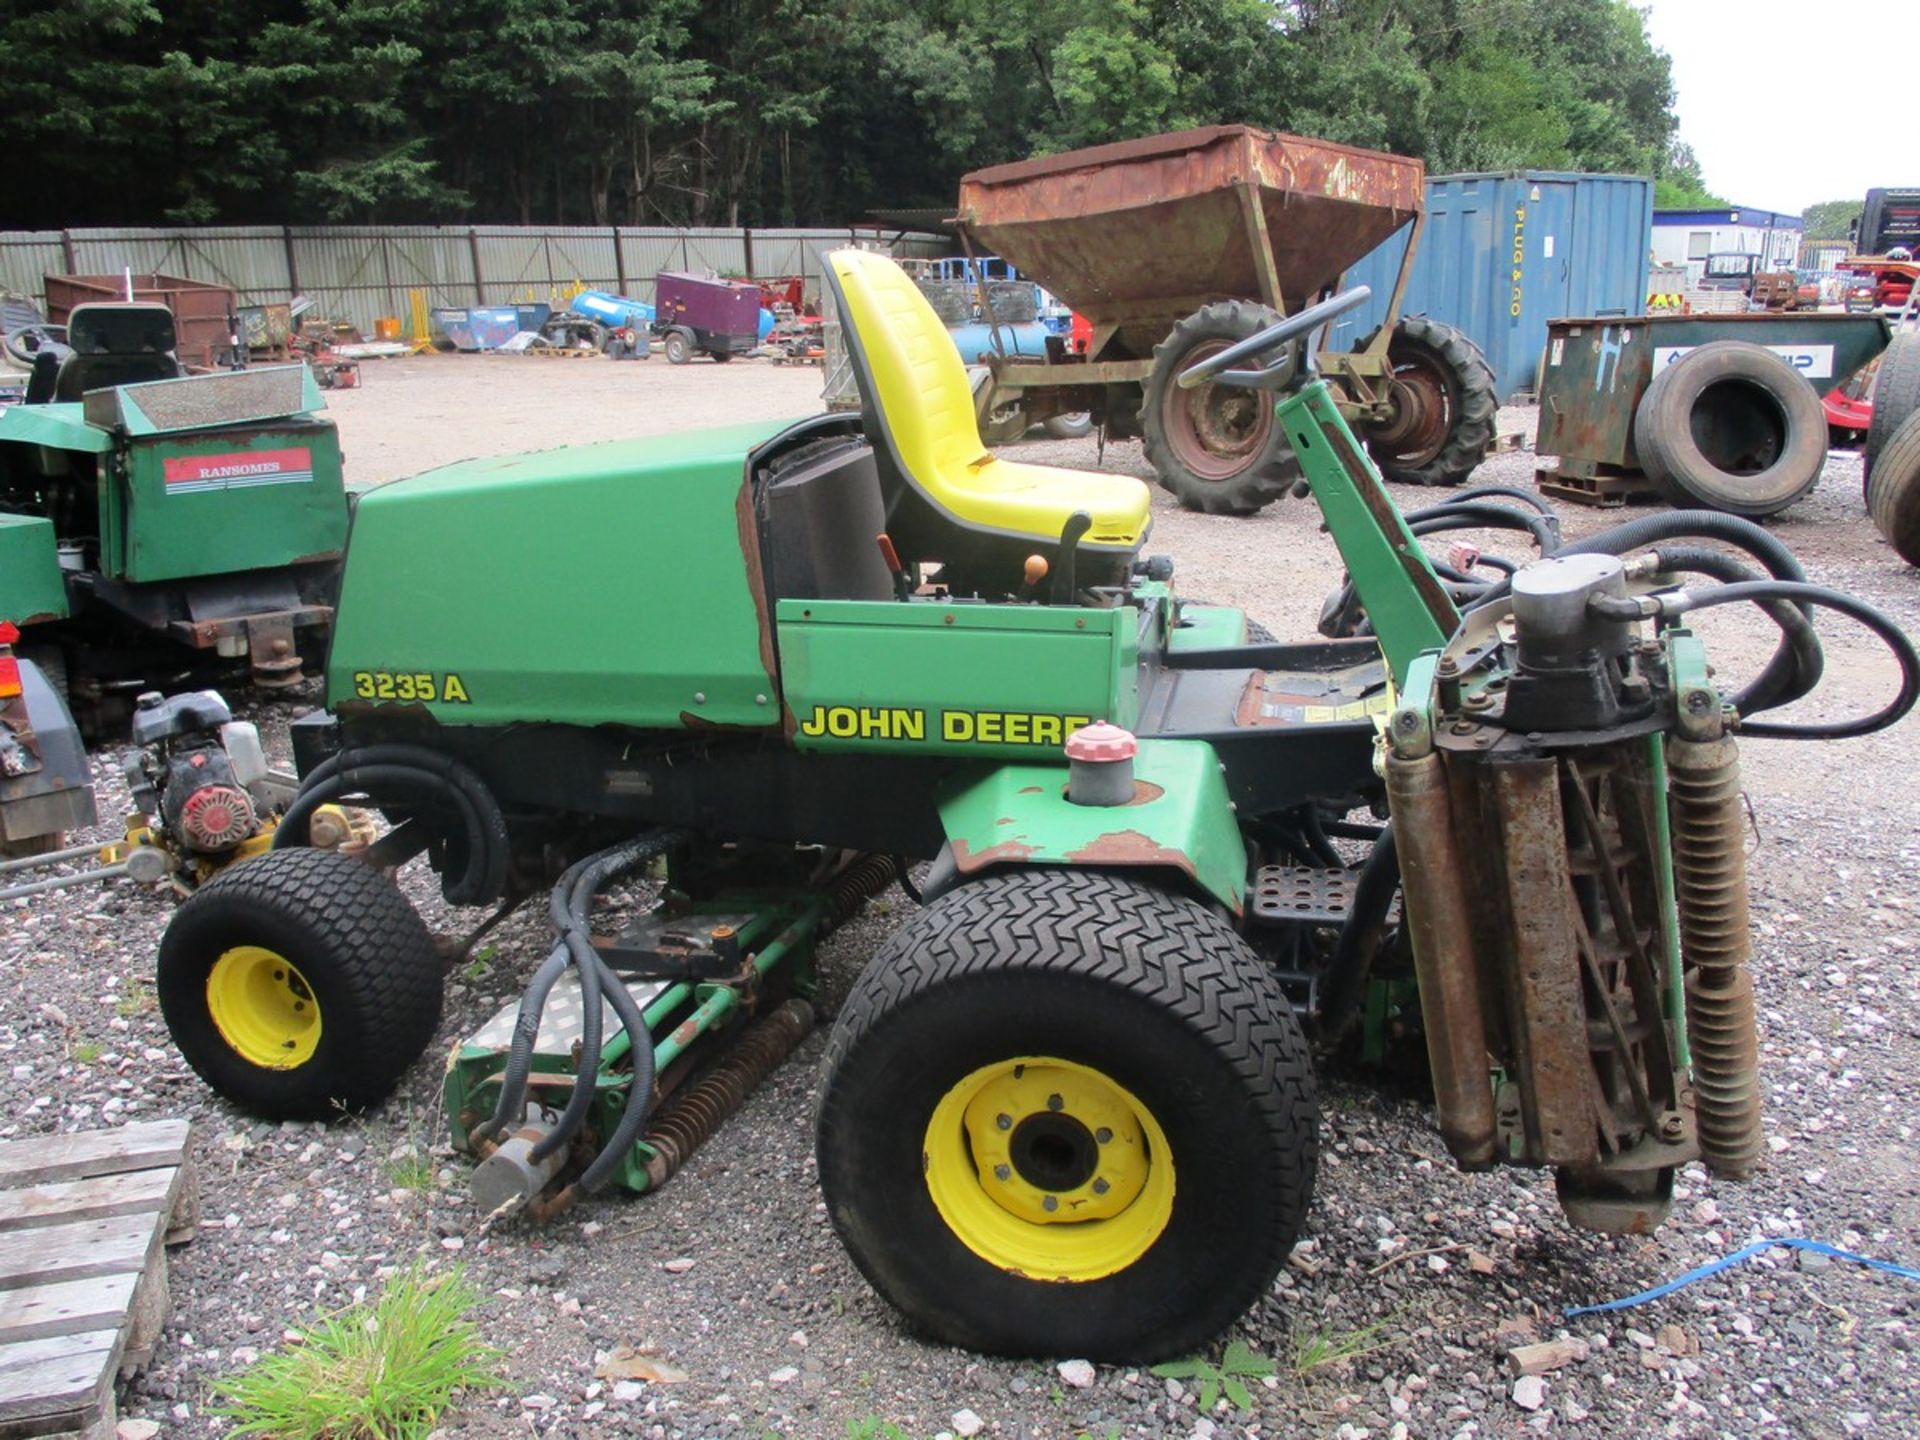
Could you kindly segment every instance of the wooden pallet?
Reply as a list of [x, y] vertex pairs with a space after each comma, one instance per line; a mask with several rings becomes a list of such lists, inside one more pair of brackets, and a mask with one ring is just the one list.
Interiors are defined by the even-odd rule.
[[178, 1120], [128, 1125], [119, 1129], [0, 1142], [0, 1440], [18, 1437], [66, 1437], [70, 1440], [112, 1440], [116, 1425], [115, 1377], [146, 1365], [168, 1311], [166, 1246], [190, 1240], [197, 1215], [197, 1189], [187, 1153], [189, 1122]]
[[1569, 474], [1562, 470], [1536, 467], [1536, 486], [1543, 494], [1599, 508], [1619, 508], [1638, 498], [1655, 499], [1658, 495], [1651, 482], [1640, 472], [1623, 473], [1619, 472], [1590, 475]]

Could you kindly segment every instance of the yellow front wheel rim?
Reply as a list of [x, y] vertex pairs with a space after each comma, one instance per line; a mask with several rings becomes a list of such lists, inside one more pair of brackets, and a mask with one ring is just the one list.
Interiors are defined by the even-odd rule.
[[221, 953], [207, 979], [207, 1003], [212, 1022], [228, 1045], [246, 1061], [266, 1069], [294, 1069], [311, 1060], [322, 1034], [321, 1011], [309, 985], [300, 971], [275, 951], [256, 946], [238, 946]]
[[1040, 1280], [1086, 1282], [1114, 1274], [1135, 1263], [1157, 1241], [1171, 1217], [1175, 1185], [1173, 1155], [1157, 1119], [1132, 1093], [1092, 1067], [1051, 1057], [1018, 1057], [977, 1069], [945, 1092], [933, 1111], [924, 1138], [923, 1167], [931, 1199], [950, 1230], [969, 1250], [999, 1268]]

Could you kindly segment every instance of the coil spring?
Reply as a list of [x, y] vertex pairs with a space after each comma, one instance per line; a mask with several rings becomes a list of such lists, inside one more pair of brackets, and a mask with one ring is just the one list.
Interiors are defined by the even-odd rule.
[[1700, 743], [1674, 739], [1668, 745], [1675, 887], [1686, 979], [1686, 1016], [1692, 1053], [1697, 1125], [1702, 1156], [1714, 1174], [1738, 1180], [1752, 1174], [1762, 1149], [1754, 992], [1747, 963], [1751, 954], [1740, 776], [1736, 746], [1731, 739]]
[[883, 855], [868, 854], [853, 863], [836, 879], [829, 895], [829, 909], [821, 934], [837, 928], [858, 914], [865, 902], [894, 882], [899, 872], [893, 859]]
[[643, 1141], [654, 1151], [646, 1170], [654, 1189], [671, 1177], [770, 1072], [789, 1057], [814, 1024], [814, 1010], [805, 1000], [788, 1000], [751, 1025], [712, 1068], [684, 1090], [672, 1096], [650, 1119]]

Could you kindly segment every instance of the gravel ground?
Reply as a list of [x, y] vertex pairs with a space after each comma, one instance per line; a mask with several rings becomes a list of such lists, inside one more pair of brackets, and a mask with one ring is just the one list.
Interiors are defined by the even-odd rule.
[[[1421, 1097], [1357, 1072], [1326, 1073], [1321, 1181], [1299, 1255], [1234, 1334], [1279, 1365], [1250, 1412], [1199, 1413], [1193, 1391], [1135, 1369], [991, 1360], [918, 1342], [865, 1286], [831, 1234], [812, 1174], [810, 1111], [824, 1032], [817, 1032], [659, 1196], [598, 1201], [544, 1229], [486, 1233], [464, 1197], [464, 1163], [447, 1148], [432, 1058], [375, 1114], [335, 1127], [259, 1124], [212, 1097], [172, 1051], [151, 995], [151, 960], [171, 904], [155, 893], [105, 886], [20, 902], [0, 917], [0, 1052], [14, 1079], [0, 1135], [26, 1135], [185, 1114], [193, 1120], [205, 1223], [173, 1261], [173, 1313], [152, 1368], [129, 1391], [123, 1413], [158, 1420], [169, 1437], [220, 1433], [202, 1413], [210, 1382], [273, 1349], [290, 1323], [359, 1296], [414, 1253], [466, 1264], [514, 1393], [462, 1402], [444, 1435], [839, 1437], [874, 1416], [918, 1440], [942, 1431], [1010, 1437], [1247, 1435], [1898, 1436], [1916, 1432], [1920, 1287], [1781, 1249], [1644, 1309], [1562, 1323], [1562, 1309], [1638, 1291], [1755, 1239], [1802, 1234], [1911, 1264], [1920, 1254], [1920, 977], [1913, 968], [1920, 827], [1910, 796], [1915, 727], [1842, 744], [1749, 743], [1744, 753], [1755, 822], [1751, 857], [1770, 1165], [1744, 1186], [1683, 1174], [1672, 1221], [1652, 1239], [1606, 1239], [1569, 1230], [1544, 1175], [1454, 1173]], [[814, 409], [817, 370], [434, 358], [366, 366], [364, 389], [332, 397], [353, 478], [384, 479], [451, 458]], [[1309, 503], [1285, 502], [1245, 521], [1183, 514], [1157, 492], [1154, 549], [1175, 555], [1185, 589], [1246, 607], [1283, 635], [1308, 633], [1338, 563]], [[1856, 456], [1836, 454], [1820, 489], [1776, 525], [1817, 579], [1855, 591], [1920, 629], [1920, 585], [1865, 522]], [[490, 962], [454, 974], [435, 1056], [512, 998], [546, 946], [531, 906], [500, 931]], [[1876, 703], [1890, 681], [1871, 647], [1835, 630], [1828, 688], [1808, 710], [1835, 715]], [[823, 1008], [829, 1014], [906, 901], [882, 899], [826, 945]], [[1566, 1334], [1585, 1342], [1584, 1359], [1518, 1387], [1502, 1365], [1514, 1344]], [[618, 1345], [641, 1347], [685, 1378], [651, 1383], [596, 1379], [596, 1366]], [[1709, 618], [1711, 652], [1732, 671], [1748, 671], [1764, 648], [1725, 611]], [[1058, 464], [1094, 465], [1093, 441], [1032, 444], [1016, 453]], [[1527, 484], [1534, 458], [1524, 450], [1490, 459], [1478, 478]], [[103, 815], [118, 816], [126, 800], [111, 763], [98, 766]], [[297, 705], [252, 710], [276, 748]], [[1137, 444], [1110, 446], [1107, 468], [1146, 475]], [[1565, 507], [1576, 536], [1620, 517]], [[422, 896], [430, 924], [449, 931], [463, 919]], [[1532, 434], [1532, 412], [1511, 410], [1501, 428]], [[1329, 1347], [1362, 1354], [1306, 1367]]]

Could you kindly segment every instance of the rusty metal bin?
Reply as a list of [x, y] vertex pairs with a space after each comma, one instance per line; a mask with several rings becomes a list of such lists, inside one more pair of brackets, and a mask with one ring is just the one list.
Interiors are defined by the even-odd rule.
[[1539, 468], [1535, 479], [1544, 492], [1586, 503], [1616, 506], [1634, 495], [1653, 493], [1633, 438], [1636, 414], [1655, 375], [1694, 349], [1713, 342], [1735, 340], [1762, 346], [1778, 355], [1822, 396], [1846, 381], [1887, 346], [1890, 331], [1884, 316], [1834, 313], [1747, 313], [1743, 314], [1565, 318], [1551, 321], [1540, 373], [1537, 455], [1560, 458], [1558, 469]]
[[65, 324], [72, 308], [89, 303], [132, 301], [165, 304], [175, 317], [178, 356], [183, 365], [207, 371], [223, 366], [232, 347], [238, 296], [232, 287], [157, 273], [131, 275], [132, 295], [127, 294], [127, 275], [45, 275], [43, 284], [50, 323]]

